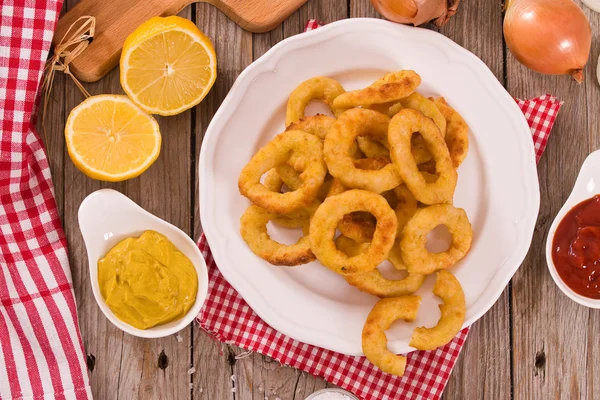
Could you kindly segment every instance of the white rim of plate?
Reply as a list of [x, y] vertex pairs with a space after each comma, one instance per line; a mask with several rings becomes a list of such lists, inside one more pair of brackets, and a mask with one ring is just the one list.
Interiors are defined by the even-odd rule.
[[[443, 49], [449, 59], [459, 60], [470, 59], [472, 67], [478, 67], [477, 73], [487, 75], [488, 89], [501, 99], [499, 103], [507, 112], [515, 115], [513, 122], [520, 121], [521, 127], [515, 126], [515, 130], [522, 130], [524, 134], [520, 150], [523, 175], [529, 177], [529, 182], [522, 188], [529, 192], [525, 198], [528, 203], [524, 205], [524, 212], [517, 219], [523, 227], [519, 232], [522, 236], [518, 241], [521, 245], [508, 257], [490, 281], [483, 293], [471, 307], [479, 310], [474, 315], [464, 321], [462, 328], [468, 327], [476, 321], [493, 306], [526, 256], [530, 246], [539, 210], [540, 197], [534, 146], [530, 129], [522, 112], [513, 98], [504, 88], [482, 60], [450, 39], [439, 33], [422, 28], [411, 27], [375, 18], [354, 18], [334, 22], [315, 30], [306, 32], [283, 40], [275, 45], [241, 72], [211, 121], [204, 136], [199, 158], [199, 174], [200, 180], [199, 193], [201, 222], [215, 262], [223, 276], [236, 290], [260, 318], [274, 329], [298, 341], [317, 346], [348, 355], [362, 355], [344, 345], [327, 345], [327, 343], [335, 343], [339, 338], [317, 329], [297, 324], [294, 320], [275, 312], [269, 305], [268, 299], [259, 291], [235, 273], [234, 269], [224, 267], [225, 258], [216, 251], [219, 238], [215, 231], [213, 236], [212, 226], [218, 224], [212, 211], [215, 202], [211, 195], [211, 188], [215, 187], [214, 177], [202, 172], [209, 170], [215, 155], [208, 152], [212, 149], [224, 125], [232, 115], [252, 82], [263, 72], [276, 70], [277, 62], [288, 53], [298, 49], [329, 40], [350, 31], [363, 30], [366, 35], [376, 30], [396, 35], [403, 30], [409, 30], [426, 38], [444, 42]], [[486, 290], [495, 281], [496, 290]]]

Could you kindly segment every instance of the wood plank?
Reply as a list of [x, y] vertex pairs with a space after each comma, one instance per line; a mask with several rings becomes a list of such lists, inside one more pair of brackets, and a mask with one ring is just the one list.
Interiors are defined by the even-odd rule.
[[[236, 376], [238, 399], [261, 399], [264, 395], [269, 398], [292, 399], [302, 400], [315, 391], [329, 386], [325, 381], [280, 363], [268, 357], [258, 354], [253, 354], [236, 362], [233, 369]], [[254, 59], [258, 58], [274, 45], [283, 39], [303, 32], [305, 24], [308, 19], [315, 18], [326, 23], [342, 19], [347, 17], [347, 2], [344, 0], [326, 1], [309, 0], [306, 4], [288, 18], [283, 24], [273, 31], [265, 34], [255, 34], [253, 42], [253, 53]]]
[[[586, 111], [588, 119], [588, 130], [587, 135], [590, 141], [590, 151], [600, 148], [600, 119], [597, 106], [600, 95], [600, 88], [595, 71], [600, 53], [600, 14], [596, 13], [585, 7], [583, 8], [590, 21], [593, 34], [591, 51], [588, 66], [586, 69], [586, 78], [585, 85], [587, 97], [586, 100]], [[593, 310], [589, 310], [589, 318], [587, 326], [587, 353], [586, 366], [587, 370], [586, 383], [586, 394], [587, 399], [600, 399], [600, 382], [598, 382], [598, 376], [600, 376], [600, 343], [598, 340], [598, 332], [600, 332], [600, 313]], [[578, 135], [574, 131], [572, 135]]]
[[[503, 399], [510, 398], [511, 385], [510, 354], [510, 332], [509, 288], [507, 288], [492, 308], [478, 321], [472, 327], [470, 333], [444, 394], [444, 399], [470, 399], [474, 398], [491, 399]], [[481, 58], [502, 84], [504, 72], [502, 33], [502, 12], [500, 3], [490, 2], [482, 2], [476, 7], [463, 2], [456, 15], [439, 31]]]
[[[194, 151], [192, 152], [195, 163], [198, 159], [203, 136], [213, 116], [239, 74], [252, 60], [252, 34], [243, 30], [212, 6], [205, 4], [196, 4], [196, 20], [198, 27], [213, 40], [217, 56], [218, 77], [211, 91], [200, 105], [195, 108]], [[231, 378], [234, 373], [235, 356], [244, 350], [218, 342], [194, 324], [193, 362], [196, 368], [193, 378], [192, 392], [194, 399], [206, 399], [221, 400], [246, 398], [232, 390], [243, 392], [247, 386], [243, 385], [240, 389]], [[194, 217], [194, 239], [199, 240], [202, 231], [199, 215], [198, 189], [200, 177], [196, 168], [195, 173], [195, 181], [193, 209], [191, 213]]]
[[53, 88], [49, 95], [48, 105], [46, 113], [46, 119], [43, 123], [43, 96], [40, 105], [40, 112], [38, 113], [37, 130], [43, 141], [49, 163], [58, 211], [59, 216], [62, 220], [64, 214], [63, 210], [64, 206], [64, 162], [71, 162], [64, 159], [65, 151], [64, 128], [66, 122], [65, 107], [65, 83], [66, 75], [59, 73], [55, 75]]
[[[154, 214], [176, 225], [187, 232], [191, 232], [190, 218], [186, 211], [190, 209], [190, 185], [180, 185], [180, 182], [191, 182], [189, 158], [179, 156], [183, 154], [191, 154], [190, 139], [191, 135], [190, 112], [174, 117], [158, 120], [163, 134], [170, 133], [169, 140], [164, 140], [161, 155], [155, 164], [140, 177], [122, 183], [110, 184], [89, 179], [75, 168], [64, 151], [64, 185], [58, 197], [64, 197], [64, 214], [63, 223], [68, 241], [71, 266], [83, 340], [88, 356], [88, 363], [93, 394], [96, 399], [133, 398], [185, 398], [189, 396], [189, 380], [191, 328], [180, 332], [181, 342], [174, 337], [150, 340], [139, 339], [122, 333], [105, 318], [98, 308], [91, 291], [86, 254], [77, 221], [77, 208], [86, 195], [100, 188], [108, 187], [121, 191]], [[122, 93], [119, 82], [119, 72], [116, 68], [100, 83], [86, 85], [91, 94], [111, 93]], [[64, 111], [57, 109], [54, 113], [67, 113], [84, 99], [72, 81], [64, 81], [62, 88], [65, 92]], [[66, 7], [71, 8], [75, 2], [68, 1]], [[162, 361], [160, 369], [158, 359], [163, 352]], [[187, 10], [183, 15], [188, 17], [191, 11]], [[62, 89], [55, 88], [56, 94]]]
[[349, 10], [349, 14], [350, 18], [358, 18], [362, 17], [375, 18], [383, 18], [375, 9], [371, 4], [369, 0], [350, 0]]
[[[565, 102], [551, 134], [546, 151], [538, 167], [540, 180], [541, 206], [532, 245], [528, 256], [513, 280], [512, 308], [513, 312], [513, 344], [514, 398], [523, 399], [556, 398], [560, 393], [563, 398], [583, 398], [599, 390], [592, 385], [598, 376], [591, 375], [591, 371], [598, 371], [597, 340], [598, 319], [590, 319], [590, 310], [575, 303], [562, 294], [552, 280], [546, 266], [545, 245], [548, 230], [553, 219], [570, 192], [582, 162], [591, 150], [597, 147], [597, 117], [591, 117], [585, 105], [588, 100], [592, 105], [597, 96], [594, 60], [586, 69], [587, 78], [583, 84], [579, 85], [566, 76], [546, 76], [530, 71], [518, 63], [512, 55], [507, 56], [507, 82], [509, 91], [515, 96], [525, 98], [547, 93], [553, 94]], [[597, 33], [598, 14], [588, 13], [592, 18]], [[598, 50], [596, 42], [595, 49], [597, 58]]]
[[[499, 399], [510, 397], [510, 353], [504, 350], [510, 346], [508, 291], [507, 289], [494, 306], [481, 320], [474, 324], [444, 394], [444, 399], [489, 398]], [[500, 6], [492, 2], [485, 2], [476, 7], [466, 7], [464, 3], [459, 11], [440, 32], [474, 53], [487, 64], [498, 79], [503, 80], [503, 43], [498, 39], [502, 34], [502, 15]], [[369, 16], [381, 18], [368, 0], [351, 0], [350, 5], [351, 17]], [[427, 28], [434, 28], [431, 24]]]

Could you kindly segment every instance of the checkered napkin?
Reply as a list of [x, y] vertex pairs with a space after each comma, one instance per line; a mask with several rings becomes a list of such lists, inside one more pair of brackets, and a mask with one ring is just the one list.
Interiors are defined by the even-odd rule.
[[38, 89], [62, 1], [40, 0], [0, 1], [0, 399], [85, 399], [91, 396], [78, 324], [65, 238], [57, 211], [47, 158], [39, 136], [34, 130], [33, 116]]
[[[273, 329], [258, 317], [243, 299], [220, 273], [211, 254], [206, 238], [202, 236], [198, 245], [206, 260], [209, 272], [209, 287], [206, 303], [198, 317], [200, 326], [219, 340], [266, 355], [282, 363], [320, 377], [349, 391], [366, 400], [399, 399], [438, 399], [442, 393], [468, 334], [469, 328], [465, 328], [447, 345], [432, 351], [416, 351], [409, 353], [405, 375], [400, 378], [382, 372], [364, 358], [345, 355], [297, 341]], [[562, 103], [549, 94], [529, 100], [516, 100], [531, 128], [538, 162], [544, 150], [553, 124]], [[313, 30], [320, 26], [316, 20], [309, 20], [305, 30]]]

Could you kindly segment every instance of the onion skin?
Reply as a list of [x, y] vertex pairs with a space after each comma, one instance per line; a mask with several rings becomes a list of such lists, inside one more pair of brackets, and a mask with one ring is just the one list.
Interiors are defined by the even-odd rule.
[[570, 74], [579, 84], [584, 80], [583, 69], [588, 60], [591, 44], [592, 33], [589, 21], [579, 6], [571, 0], [509, 0], [507, 5], [503, 28], [507, 46], [518, 61], [527, 67], [538, 72], [551, 75]]
[[374, 8], [387, 19], [398, 23], [409, 24], [416, 26], [432, 21], [436, 26], [440, 27], [446, 23], [450, 17], [456, 13], [460, 0], [370, 0]]

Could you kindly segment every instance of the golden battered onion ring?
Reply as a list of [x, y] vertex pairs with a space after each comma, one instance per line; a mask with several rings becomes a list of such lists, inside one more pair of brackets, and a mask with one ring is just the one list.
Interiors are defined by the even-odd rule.
[[[282, 193], [285, 192], [281, 189], [284, 183], [289, 190], [296, 190], [301, 186], [302, 182], [300, 178], [300, 173], [295, 170], [287, 164], [282, 164], [269, 171], [265, 175], [264, 185], [270, 190]], [[327, 197], [330, 188], [334, 178], [327, 174], [323, 184], [319, 190], [316, 198], [322, 201]]]
[[[392, 280], [384, 278], [378, 268], [368, 272], [344, 277], [347, 282], [361, 291], [383, 298], [388, 297], [395, 297], [414, 293], [422, 284], [426, 276], [421, 274], [409, 273], [405, 278], [398, 280]], [[345, 236], [339, 236], [335, 242], [338, 249], [350, 256], [354, 256], [358, 254], [368, 246], [368, 243], [359, 243]], [[398, 255], [392, 258], [392, 250], [388, 259], [396, 269], [401, 270], [406, 268]]]
[[370, 105], [372, 106], [365, 107], [363, 108], [367, 108], [371, 110], [379, 112], [386, 115], [389, 115], [389, 111], [391, 106], [392, 106], [398, 103], [395, 102], [387, 102], [389, 103], [375, 104]]
[[431, 118], [438, 127], [443, 137], [446, 133], [447, 123], [446, 119], [434, 102], [416, 92], [398, 102], [404, 107], [402, 108], [409, 108], [420, 112], [427, 117]]
[[[365, 156], [370, 158], [379, 157], [390, 157], [388, 140], [386, 139], [379, 141], [366, 137], [360, 136], [356, 138], [356, 140], [359, 149]], [[427, 162], [432, 161], [432, 154], [427, 150], [425, 142], [421, 135], [417, 134], [411, 138], [411, 151], [417, 164], [427, 163]]]
[[[327, 171], [322, 155], [322, 142], [316, 137], [301, 131], [288, 131], [280, 134], [257, 152], [242, 170], [238, 182], [239, 192], [257, 205], [270, 212], [281, 214], [288, 213], [308, 205], [316, 197], [323, 182]], [[300, 175], [302, 183], [296, 190], [284, 193], [273, 192], [260, 183], [261, 176], [270, 169], [287, 162], [290, 157], [290, 153], [301, 157], [306, 166]]]
[[436, 168], [435, 160], [432, 159], [428, 161], [427, 162], [418, 164], [418, 167], [419, 171], [423, 172], [427, 172], [434, 175], [437, 173]]
[[408, 189], [404, 183], [393, 190], [397, 201], [397, 204], [394, 210], [396, 215], [398, 224], [397, 227], [397, 237], [399, 239], [407, 223], [413, 217], [417, 210], [417, 202], [412, 193]]
[[432, 328], [420, 327], [414, 329], [409, 345], [420, 350], [431, 350], [447, 344], [455, 337], [460, 330], [464, 322], [466, 310], [465, 298], [462, 287], [456, 278], [449, 271], [440, 271], [437, 275], [436, 283], [433, 289], [433, 294], [442, 299], [444, 303], [439, 305], [441, 316], [436, 326]]
[[367, 107], [377, 104], [388, 103], [397, 101], [408, 96], [414, 92], [421, 82], [420, 76], [415, 72], [411, 70], [403, 70], [395, 72], [388, 73], [371, 85], [363, 89], [347, 92], [340, 95], [333, 101], [334, 107], [338, 109], [347, 109], [360, 106]]
[[[409, 109], [404, 109], [395, 116], [390, 123], [388, 134], [391, 148], [390, 152], [392, 160], [402, 179], [418, 201], [427, 204], [435, 204], [449, 201], [452, 197], [456, 186], [458, 175], [452, 164], [446, 144], [437, 127], [430, 118], [425, 117], [422, 113]], [[421, 133], [426, 143], [436, 162], [436, 171], [439, 178], [433, 183], [427, 183], [418, 169], [417, 164], [410, 150], [412, 133], [417, 131]]]
[[[319, 207], [314, 214], [310, 224], [310, 241], [313, 252], [321, 263], [335, 272], [345, 275], [367, 272], [374, 269], [387, 257], [394, 243], [397, 224], [395, 214], [383, 197], [374, 193], [362, 190], [348, 190], [338, 195], [327, 198]], [[352, 257], [347, 256], [336, 248], [334, 241], [337, 224], [345, 215], [357, 211], [365, 211], [374, 215], [377, 220], [376, 228], [370, 245], [359, 255]]]
[[320, 114], [304, 117], [296, 122], [291, 123], [285, 130], [300, 130], [314, 135], [318, 137], [323, 140], [326, 136], [329, 130], [335, 121], [335, 118]]
[[461, 117], [459, 113], [445, 103], [445, 101], [440, 101], [439, 99], [433, 102], [447, 121], [447, 127], [445, 139], [446, 144], [455, 169], [458, 168], [465, 158], [468, 152], [469, 147], [468, 132], [469, 128], [465, 120]]
[[379, 170], [371, 170], [359, 169], [354, 165], [354, 161], [349, 154], [350, 150], [357, 136], [367, 136], [377, 138], [386, 138], [389, 118], [382, 114], [371, 110], [359, 109], [351, 109], [342, 114], [330, 130], [324, 142], [324, 155], [330, 174], [336, 178], [344, 185], [350, 188], [358, 188], [380, 193], [398, 186], [402, 182], [395, 166], [391, 163]]
[[328, 197], [334, 196], [343, 192], [347, 190], [347, 189], [338, 179], [334, 178], [333, 177], [332, 183], [327, 194], [327, 198]]
[[335, 115], [344, 111], [333, 105], [334, 99], [345, 92], [341, 84], [335, 80], [327, 77], [315, 77], [305, 81], [298, 86], [294, 90], [290, 95], [287, 105], [286, 114], [286, 126], [287, 126], [304, 118], [305, 109], [312, 100], [322, 100], [327, 104]]
[[[430, 274], [438, 270], [449, 268], [464, 257], [470, 248], [472, 240], [472, 228], [465, 211], [448, 204], [439, 204], [417, 210], [414, 216], [405, 226], [400, 244], [402, 258], [406, 262], [408, 271], [425, 274]], [[453, 236], [451, 245], [446, 251], [438, 253], [431, 253], [426, 249], [427, 237], [428, 233], [439, 225], [445, 225]]]
[[[422, 113], [427, 117], [431, 118], [440, 130], [442, 136], [445, 136], [447, 127], [446, 120], [433, 101], [417, 93], [414, 93], [398, 102], [405, 108], [408, 108], [416, 110]], [[420, 164], [428, 161], [432, 159], [432, 155], [428, 150], [425, 142], [423, 138], [420, 134], [416, 134], [411, 138], [412, 148], [412, 152], [417, 163]]]
[[[360, 243], [371, 242], [375, 228], [376, 220], [374, 216], [366, 212], [354, 212], [344, 216], [338, 224], [338, 230], [344, 235]], [[354, 166], [360, 169], [377, 170], [381, 169], [390, 163], [389, 158], [379, 157], [374, 158], [369, 158], [354, 160]], [[337, 180], [334, 180], [328, 196], [338, 194], [348, 189]]]
[[264, 184], [269, 190], [282, 193], [284, 183], [289, 192], [298, 189], [302, 185], [302, 181], [300, 178], [300, 174], [287, 164], [282, 164], [268, 171], [265, 175]]
[[380, 141], [375, 140], [368, 137], [362, 136], [355, 138], [359, 148], [366, 157], [371, 158], [385, 157], [389, 158], [390, 156], [389, 151], [387, 145], [387, 138]]
[[312, 203], [307, 206], [291, 212], [286, 214], [275, 214], [271, 221], [288, 228], [300, 228], [304, 227], [307, 222], [310, 222], [310, 219], [318, 207], [322, 203], [316, 199]]
[[387, 347], [387, 337], [384, 332], [397, 320], [401, 319], [407, 322], [411, 322], [416, 319], [421, 300], [420, 296], [401, 296], [401, 297], [381, 299], [375, 305], [368, 316], [362, 331], [362, 348], [365, 355], [368, 360], [384, 372], [398, 376], [403, 376], [406, 365], [406, 357], [392, 353]]
[[341, 234], [359, 243], [368, 243], [372, 240], [376, 227], [377, 221], [373, 215], [367, 212], [362, 212], [355, 212], [344, 215], [342, 219], [338, 222], [337, 228]]
[[[307, 219], [311, 218], [316, 209], [324, 199], [331, 183], [332, 179], [323, 183], [320, 193], [325, 188], [324, 194], [321, 200], [318, 195], [307, 207], [303, 207], [299, 209], [286, 214], [278, 214], [271, 220], [274, 222], [282, 226], [290, 228], [298, 228], [303, 226]], [[269, 190], [282, 193], [284, 183], [290, 190], [295, 190], [300, 185], [295, 185], [294, 181], [290, 183], [279, 176], [276, 169], [274, 167], [265, 174], [264, 184]], [[289, 166], [285, 165], [286, 169], [290, 169], [296, 174], [294, 179], [300, 182], [299, 174]]]
[[274, 218], [276, 214], [271, 213], [255, 205], [251, 205], [242, 216], [240, 220], [240, 232], [243, 239], [248, 245], [252, 252], [273, 265], [290, 266], [294, 266], [307, 263], [315, 260], [315, 256], [311, 250], [309, 238], [307, 235], [309, 228], [309, 219], [306, 219], [303, 228], [305, 235], [295, 244], [289, 246], [281, 244], [271, 239], [267, 231], [267, 223]]
[[403, 107], [402, 103], [398, 102], [389, 107], [388, 112], [388, 116], [392, 117], [405, 107]]

